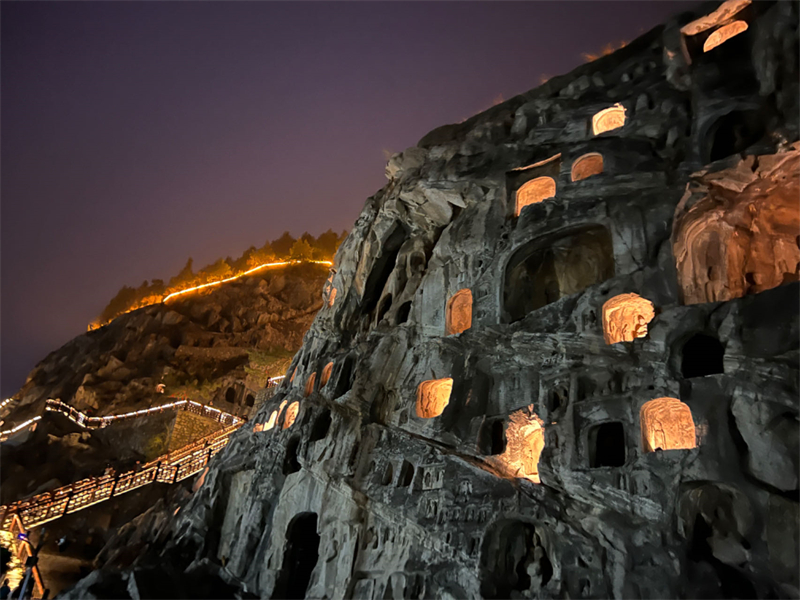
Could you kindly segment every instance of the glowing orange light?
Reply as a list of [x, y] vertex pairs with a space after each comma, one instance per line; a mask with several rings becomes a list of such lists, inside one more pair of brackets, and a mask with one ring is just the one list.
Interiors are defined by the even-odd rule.
[[516, 206], [515, 213], [518, 217], [523, 208], [528, 205], [541, 202], [546, 199], [554, 197], [556, 193], [556, 182], [550, 177], [538, 177], [527, 182], [516, 191]]
[[288, 406], [284, 420], [283, 429], [286, 429], [292, 426], [296, 419], [297, 415], [299, 411], [299, 402], [295, 401]]
[[332, 371], [334, 364], [333, 362], [329, 362], [324, 368], [321, 375], [320, 384], [320, 388], [324, 387], [327, 383], [331, 377]]
[[749, 25], [744, 21], [738, 20], [721, 27], [712, 33], [705, 41], [703, 47], [703, 51], [707, 52], [720, 45], [729, 39], [747, 30]]
[[337, 289], [336, 288], [332, 288], [328, 299], [328, 307], [332, 307], [334, 304], [337, 293]]
[[625, 123], [626, 117], [626, 109], [618, 103], [613, 106], [600, 111], [593, 116], [592, 121], [593, 133], [595, 135], [622, 127]]
[[573, 182], [585, 179], [594, 175], [603, 173], [604, 164], [602, 155], [598, 153], [588, 153], [578, 158], [573, 164], [571, 171], [571, 179]]
[[305, 396], [309, 395], [313, 392], [316, 378], [316, 371], [308, 377], [305, 387]]
[[444, 378], [442, 379], [425, 381], [419, 384], [417, 392], [416, 409], [417, 416], [424, 418], [432, 418], [440, 415], [448, 404], [453, 386], [453, 378]]
[[649, 401], [643, 405], [640, 411], [640, 421], [643, 451], [650, 452], [657, 450], [691, 449], [696, 447], [696, 435], [695, 426], [690, 408], [685, 404], [676, 398], [664, 397]]
[[452, 296], [447, 303], [446, 312], [446, 335], [459, 334], [471, 327], [472, 315], [472, 294], [470, 289], [462, 289]]
[[652, 302], [634, 293], [621, 294], [610, 299], [602, 307], [604, 337], [607, 344], [612, 344], [623, 341], [632, 341], [636, 338], [641, 338], [647, 335], [649, 322], [654, 318], [655, 314]]
[[511, 473], [513, 477], [525, 478], [535, 483], [540, 483], [538, 467], [540, 455], [545, 443], [543, 422], [533, 411], [533, 407], [529, 406], [526, 410], [517, 410], [509, 416], [509, 422], [506, 432], [507, 445], [505, 451], [495, 459]]

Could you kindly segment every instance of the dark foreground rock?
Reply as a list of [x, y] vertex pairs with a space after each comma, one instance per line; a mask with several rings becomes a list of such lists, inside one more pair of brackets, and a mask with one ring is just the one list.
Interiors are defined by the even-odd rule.
[[109, 559], [65, 597], [484, 598], [612, 597], [623, 598], [798, 597], [798, 585], [798, 203], [798, 3], [741, 2], [678, 17], [610, 55], [457, 125], [441, 127], [388, 163], [388, 184], [369, 200], [337, 256], [336, 273], [324, 290], [326, 300], [277, 394], [258, 409], [255, 427], [240, 431], [216, 459], [185, 508], [164, 510], [135, 532], [136, 557], [124, 553], [133, 536], [112, 540], [102, 554]]

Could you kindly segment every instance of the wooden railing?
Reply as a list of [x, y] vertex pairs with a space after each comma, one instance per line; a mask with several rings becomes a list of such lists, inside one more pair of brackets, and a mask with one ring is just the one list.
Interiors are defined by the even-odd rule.
[[26, 528], [32, 528], [75, 512], [154, 482], [173, 483], [180, 481], [202, 470], [212, 457], [227, 445], [231, 434], [239, 428], [244, 421], [239, 421], [207, 436], [174, 452], [164, 455], [140, 468], [121, 473], [108, 469], [102, 476], [85, 479], [69, 485], [0, 507], [3, 529], [8, 529], [14, 516], [18, 517]]

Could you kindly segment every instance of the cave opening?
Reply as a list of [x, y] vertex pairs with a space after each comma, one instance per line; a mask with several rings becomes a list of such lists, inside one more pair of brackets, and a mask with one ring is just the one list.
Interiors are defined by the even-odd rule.
[[398, 480], [397, 487], [408, 487], [412, 483], [414, 475], [415, 470], [413, 465], [408, 461], [404, 460], [401, 467]]
[[724, 347], [717, 338], [705, 334], [699, 333], [689, 338], [683, 346], [681, 356], [681, 371], [684, 378], [691, 378], [724, 373]]
[[592, 152], [581, 156], [573, 163], [571, 170], [571, 181], [574, 182], [582, 180], [595, 175], [602, 174], [604, 169], [604, 164], [602, 155], [596, 152]]
[[253, 407], [255, 402], [255, 398], [253, 394], [247, 394], [246, 399], [246, 405], [249, 407]]
[[393, 467], [390, 461], [386, 466], [383, 473], [381, 483], [385, 486], [391, 485], [393, 478]]
[[341, 367], [334, 392], [334, 398], [337, 398], [343, 395], [351, 389], [353, 381], [353, 372], [355, 361], [353, 354], [346, 356]]
[[396, 316], [396, 324], [402, 324], [407, 322], [410, 314], [411, 306], [411, 301], [407, 301], [400, 306], [397, 311]]
[[272, 598], [300, 599], [304, 598], [314, 569], [318, 561], [320, 536], [317, 532], [317, 514], [312, 512], [305, 512], [294, 517], [287, 528], [283, 563]]
[[305, 396], [309, 396], [314, 390], [316, 379], [316, 372], [313, 372], [308, 378], [306, 382], [304, 392]]
[[321, 440], [325, 438], [330, 428], [332, 421], [330, 409], [324, 408], [316, 418], [312, 427], [311, 435], [309, 439], [312, 442]]
[[364, 292], [362, 296], [362, 314], [367, 315], [377, 306], [384, 288], [395, 266], [400, 249], [407, 236], [405, 229], [401, 224], [397, 223], [382, 245], [381, 253], [374, 263], [364, 286]]
[[626, 457], [625, 436], [623, 424], [617, 421], [603, 423], [591, 429], [588, 437], [589, 463], [591, 468], [608, 467], [618, 467], [624, 465]]
[[298, 458], [298, 450], [300, 442], [300, 436], [294, 436], [288, 442], [286, 448], [282, 471], [285, 476], [299, 471], [301, 468]]
[[516, 251], [507, 264], [504, 281], [503, 304], [507, 321], [516, 322], [531, 312], [567, 296], [574, 294], [614, 276], [615, 268], [613, 248], [610, 234], [604, 226], [592, 226], [575, 231], [567, 232], [556, 238], [533, 240]]
[[479, 441], [479, 448], [482, 455], [501, 455], [506, 449], [507, 441], [505, 433], [505, 423], [503, 419], [499, 419], [488, 423], [485, 423], [481, 430], [481, 435]]
[[733, 111], [719, 118], [708, 132], [710, 141], [707, 162], [713, 162], [735, 154], [739, 154], [761, 139], [765, 132], [763, 116], [759, 110], [744, 110], [740, 111]]
[[234, 388], [231, 387], [226, 390], [225, 395], [225, 401], [231, 404], [235, 402], [236, 394], [236, 392]]
[[287, 429], [293, 425], [295, 421], [299, 411], [299, 402], [295, 401], [290, 404], [287, 408], [284, 417], [283, 429]]
[[530, 591], [537, 591], [548, 584], [553, 577], [554, 571], [541, 535], [531, 523], [516, 521], [498, 521], [487, 530], [482, 547], [479, 566], [480, 586], [480, 593], [483, 598], [499, 598], [526, 597]]
[[556, 195], [556, 182], [552, 177], [542, 176], [530, 180], [523, 184], [516, 192], [516, 201], [515, 212], [516, 216], [520, 215], [523, 208], [529, 205], [539, 203]]

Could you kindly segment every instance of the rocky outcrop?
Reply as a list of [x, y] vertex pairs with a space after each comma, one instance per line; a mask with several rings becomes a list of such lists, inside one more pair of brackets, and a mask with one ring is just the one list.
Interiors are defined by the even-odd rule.
[[[25, 384], [1, 415], [8, 427], [41, 413], [47, 398], [59, 399], [83, 411], [88, 409], [98, 416], [164, 403], [170, 394], [184, 393], [197, 400], [216, 403], [226, 411], [247, 416], [253, 404], [247, 402], [247, 395], [255, 395], [267, 374], [276, 375], [278, 371], [267, 373], [270, 359], [282, 367], [297, 348], [321, 304], [320, 289], [328, 270], [325, 266], [309, 264], [264, 271], [201, 294], [188, 295], [165, 304], [154, 305], [121, 316], [106, 326], [77, 337], [49, 355], [32, 370]], [[158, 384], [165, 384], [159, 394]]]
[[[762, 249], [783, 245], [773, 238], [797, 221], [796, 204], [770, 215], [771, 200], [795, 190], [798, 129], [798, 4], [739, 1], [704, 20], [704, 13], [682, 15], [616, 52], [459, 124], [439, 128], [388, 162], [388, 185], [370, 198], [336, 257], [336, 272], [324, 287], [325, 301], [277, 393], [259, 408], [254, 427], [239, 431], [211, 465], [188, 504], [137, 533], [141, 552], [134, 560], [112, 560], [76, 587], [67, 597], [151, 597], [137, 591], [154, 580], [184, 592], [204, 580], [209, 598], [223, 589], [248, 597], [300, 598], [793, 597], [798, 596], [798, 284], [789, 277], [744, 286], [751, 268], [768, 268]], [[714, 268], [740, 234], [746, 260], [728, 261], [724, 276], [703, 275], [723, 284], [712, 298], [694, 295], [704, 267]], [[709, 237], [699, 245], [691, 224], [705, 219], [728, 222], [732, 237]], [[730, 220], [753, 206], [773, 227], [747, 217], [745, 231]], [[647, 300], [610, 318], [602, 312], [633, 296]], [[717, 45], [731, 17], [749, 25]], [[104, 555], [121, 557], [126, 540], [110, 542]]]

